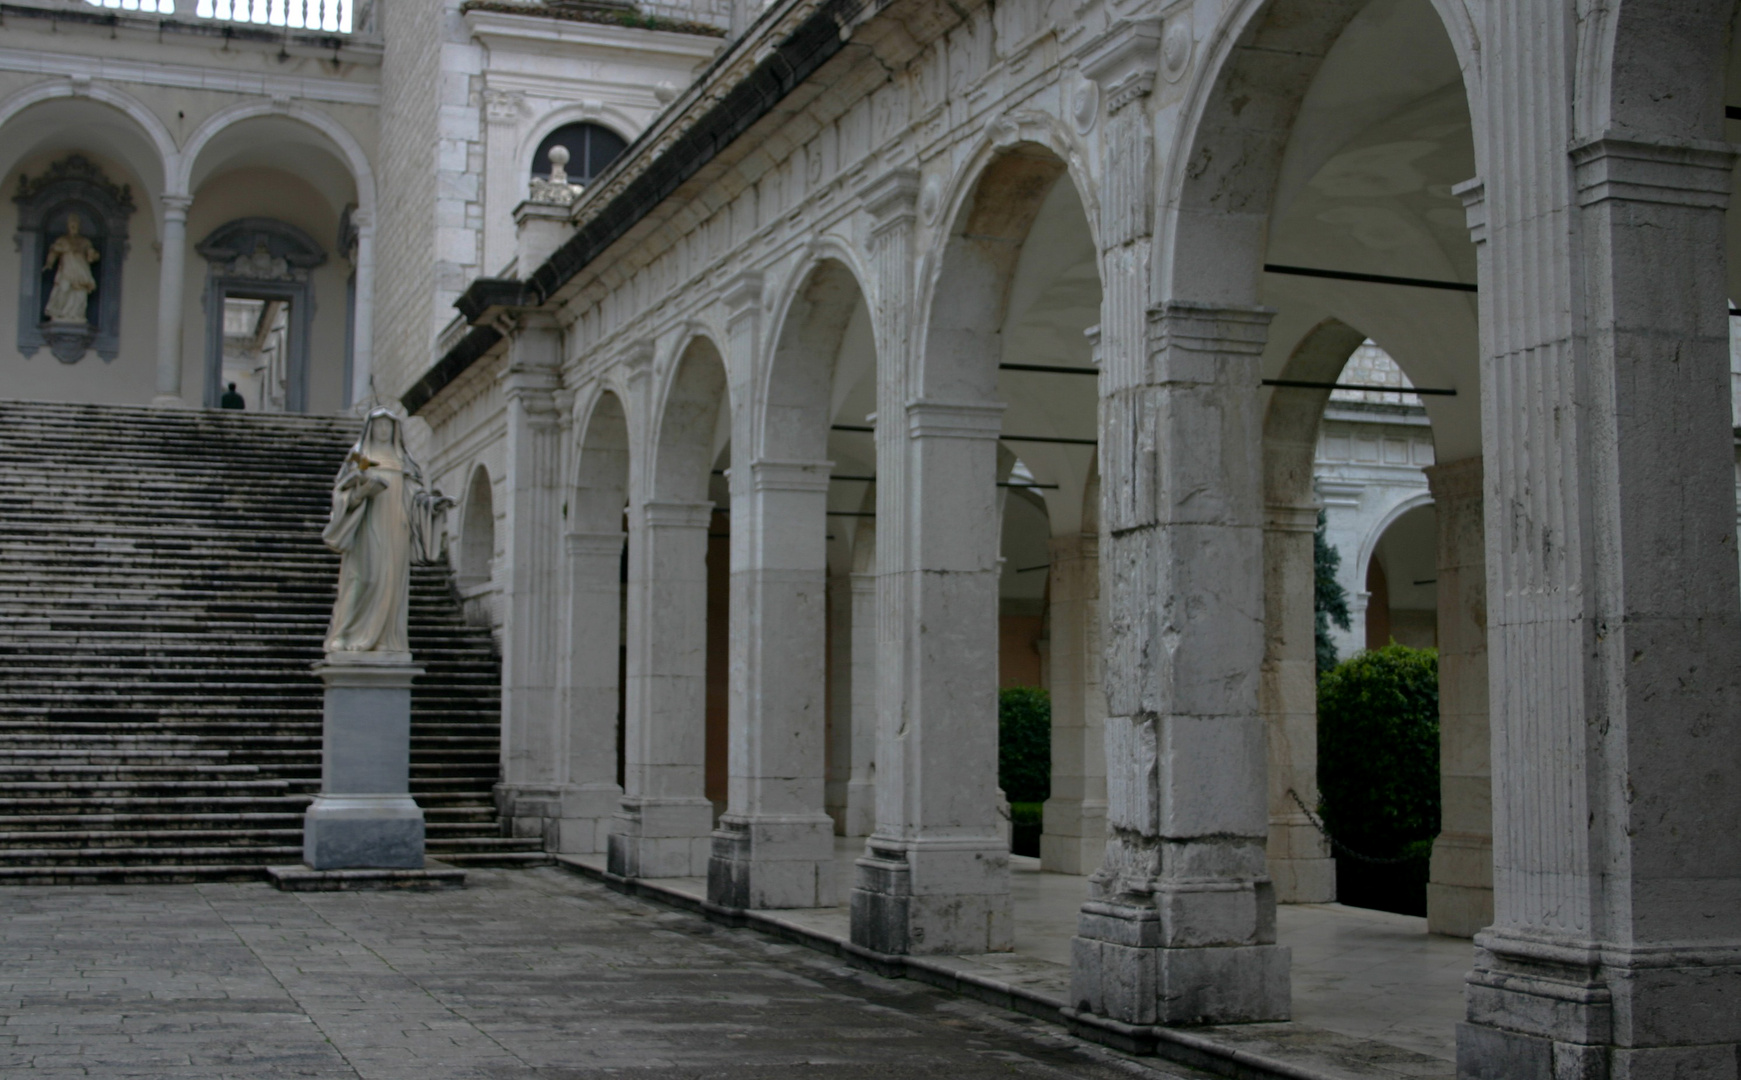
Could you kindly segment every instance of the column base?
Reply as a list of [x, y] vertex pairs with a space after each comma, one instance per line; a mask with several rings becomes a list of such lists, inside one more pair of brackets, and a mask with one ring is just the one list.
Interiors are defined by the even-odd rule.
[[1100, 868], [1105, 856], [1106, 840], [1106, 807], [1104, 802], [1085, 803], [1054, 798], [1043, 805], [1043, 827], [1040, 839], [1041, 870], [1074, 875], [1087, 875]]
[[716, 906], [736, 910], [830, 907], [837, 903], [833, 851], [834, 822], [826, 816], [781, 817], [724, 815], [713, 833], [708, 868], [708, 900]]
[[861, 947], [889, 955], [963, 954], [1010, 951], [1013, 947], [1013, 920], [1009, 887], [1008, 849], [992, 839], [941, 841], [887, 839], [873, 836], [868, 840], [866, 854], [855, 863], [855, 886], [850, 898], [852, 943]]
[[1434, 842], [1427, 893], [1428, 932], [1466, 938], [1470, 938], [1493, 922], [1492, 850], [1490, 837], [1465, 834], [1442, 833]]
[[[1474, 968], [1466, 985], [1467, 1019], [1457, 1030], [1458, 1077], [1463, 1080], [1727, 1080], [1741, 1076], [1741, 1011], [1717, 1005], [1741, 1000], [1741, 949], [1734, 946], [1651, 950], [1630, 963], [1622, 950], [1508, 938], [1490, 931], [1478, 935]], [[1602, 963], [1610, 955], [1622, 962]]]
[[[1080, 913], [1078, 936], [1072, 940], [1072, 1002], [1078, 1011], [1133, 1025], [1214, 1024], [1289, 1020], [1291, 1011], [1290, 949], [1270, 943], [1197, 946], [1165, 946], [1162, 913], [1153, 907], [1089, 901]], [[1267, 936], [1273, 943], [1273, 923]]]
[[711, 847], [713, 807], [706, 798], [644, 798], [624, 797], [612, 819], [607, 843], [607, 870], [612, 875], [624, 878], [700, 877], [706, 875]]
[[386, 869], [422, 869], [425, 861], [425, 823], [422, 811], [409, 795], [317, 795], [304, 817], [304, 862], [314, 870], [381, 868]]
[[494, 789], [495, 800], [506, 836], [540, 839], [546, 851], [568, 854], [587, 854], [607, 851], [611, 821], [620, 809], [622, 794], [620, 787], [610, 784], [525, 786], [501, 784]]

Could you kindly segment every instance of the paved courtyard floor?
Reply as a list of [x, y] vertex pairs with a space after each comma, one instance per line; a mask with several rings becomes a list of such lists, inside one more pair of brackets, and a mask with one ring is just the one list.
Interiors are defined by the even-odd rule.
[[1196, 1076], [1155, 1060], [1134, 1060], [1070, 1038], [1054, 1025], [1005, 1012], [912, 981], [881, 979], [814, 951], [626, 897], [561, 869], [471, 872], [466, 890], [430, 893], [284, 894], [260, 884], [177, 886], [0, 888], [0, 1077], [15, 1080], [69, 1077], [424, 1080], [691, 1078], [695, 1080], [966, 1080]]

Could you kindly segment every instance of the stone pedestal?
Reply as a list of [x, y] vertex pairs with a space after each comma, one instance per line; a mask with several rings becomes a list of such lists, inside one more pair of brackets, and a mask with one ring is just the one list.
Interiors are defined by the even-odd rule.
[[410, 693], [412, 680], [423, 672], [407, 654], [330, 654], [314, 668], [325, 684], [321, 791], [305, 814], [304, 862], [315, 870], [370, 868], [419, 869], [424, 866], [425, 826], [423, 812], [409, 794]]

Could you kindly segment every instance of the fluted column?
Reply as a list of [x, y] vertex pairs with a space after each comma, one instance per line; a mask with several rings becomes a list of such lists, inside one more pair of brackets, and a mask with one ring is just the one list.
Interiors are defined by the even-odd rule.
[[1316, 505], [1265, 507], [1265, 655], [1261, 674], [1260, 699], [1267, 727], [1269, 827], [1266, 861], [1279, 903], [1323, 903], [1335, 900], [1335, 865], [1326, 841], [1299, 805], [1318, 806], [1315, 623], [1315, 559]]
[[558, 646], [562, 612], [553, 583], [559, 581], [562, 567], [561, 416], [555, 398], [559, 387], [560, 331], [548, 325], [523, 325], [514, 335], [503, 385], [507, 401], [505, 550], [507, 562], [501, 574], [503, 676], [502, 697], [503, 782], [497, 787], [497, 804], [513, 836], [540, 836], [551, 849], [557, 845], [560, 721]]
[[1492, 922], [1492, 813], [1488, 703], [1487, 620], [1482, 458], [1474, 457], [1425, 469], [1434, 502], [1438, 529], [1437, 583], [1438, 669], [1440, 728], [1441, 832], [1434, 842], [1428, 888], [1428, 925], [1432, 932], [1469, 938]]
[[620, 806], [622, 791], [616, 781], [616, 743], [618, 731], [621, 561], [626, 537], [621, 531], [597, 533], [570, 532], [564, 536], [568, 603], [566, 618], [568, 646], [563, 738], [565, 767], [559, 791], [560, 811], [557, 850], [566, 853], [606, 852], [610, 821]]
[[1106, 762], [1104, 746], [1105, 694], [1100, 680], [1099, 587], [1098, 538], [1091, 535], [1055, 536], [1050, 543], [1049, 681], [1052, 706], [1051, 747], [1051, 794], [1044, 805], [1041, 844], [1041, 869], [1068, 874], [1089, 874], [1100, 866], [1106, 845]]
[[706, 874], [712, 827], [712, 805], [705, 795], [707, 532], [713, 509], [711, 502], [642, 501], [631, 505], [625, 787], [620, 809], [612, 821], [608, 847], [608, 870], [619, 877], [685, 877]]
[[1482, 394], [1494, 863], [1494, 925], [1479, 934], [1458, 1046], [1460, 1076], [1636, 1078], [1736, 1076], [1741, 1029], [1741, 759], [1734, 718], [1741, 695], [1741, 627], [1734, 531], [1733, 441], [1729, 413], [1724, 228], [1734, 154], [1729, 144], [1660, 140], [1616, 131], [1579, 135], [1571, 91], [1582, 27], [1571, 9], [1546, 6], [1532, 18], [1488, 16], [1483, 52], [1508, 60], [1488, 67], [1489, 172], [1471, 198], [1471, 225], [1484, 234]]
[[183, 195], [164, 195], [163, 200], [163, 227], [157, 323], [156, 392], [153, 404], [159, 406], [185, 406], [189, 403], [182, 397], [183, 337], [182, 333], [187, 246], [186, 220], [193, 198]]

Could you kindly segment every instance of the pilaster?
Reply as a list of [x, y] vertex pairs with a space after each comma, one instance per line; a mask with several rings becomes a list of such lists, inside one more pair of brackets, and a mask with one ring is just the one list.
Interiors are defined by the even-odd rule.
[[562, 417], [555, 398], [559, 389], [560, 331], [539, 321], [520, 326], [515, 332], [502, 382], [507, 405], [505, 549], [508, 561], [501, 578], [503, 673], [502, 704], [503, 779], [497, 794], [498, 808], [511, 835], [542, 838], [549, 849], [557, 844], [560, 719], [558, 633], [561, 617], [559, 591], [551, 587], [561, 576], [561, 477]]
[[1100, 682], [1099, 565], [1097, 537], [1090, 535], [1054, 537], [1050, 543], [1049, 671], [1052, 706], [1051, 747], [1051, 795], [1044, 805], [1040, 855], [1042, 870], [1081, 875], [1099, 868], [1106, 844], [1106, 761], [1104, 747], [1105, 696]]
[[1492, 864], [1492, 810], [1488, 705], [1487, 612], [1482, 458], [1474, 457], [1425, 469], [1438, 523], [1437, 590], [1438, 658], [1440, 721], [1441, 832], [1434, 842], [1428, 888], [1428, 923], [1430, 932], [1470, 938], [1493, 921]]
[[1270, 504], [1264, 510], [1265, 646], [1259, 693], [1267, 734], [1269, 827], [1266, 859], [1278, 903], [1323, 903], [1335, 900], [1335, 865], [1328, 844], [1300, 806], [1315, 807], [1318, 803], [1315, 624], [1315, 559], [1316, 505]]
[[166, 195], [162, 197], [163, 218], [157, 323], [156, 394], [152, 404], [161, 407], [184, 407], [187, 403], [182, 396], [183, 339], [182, 332], [187, 248], [186, 221], [193, 198], [185, 195]]

